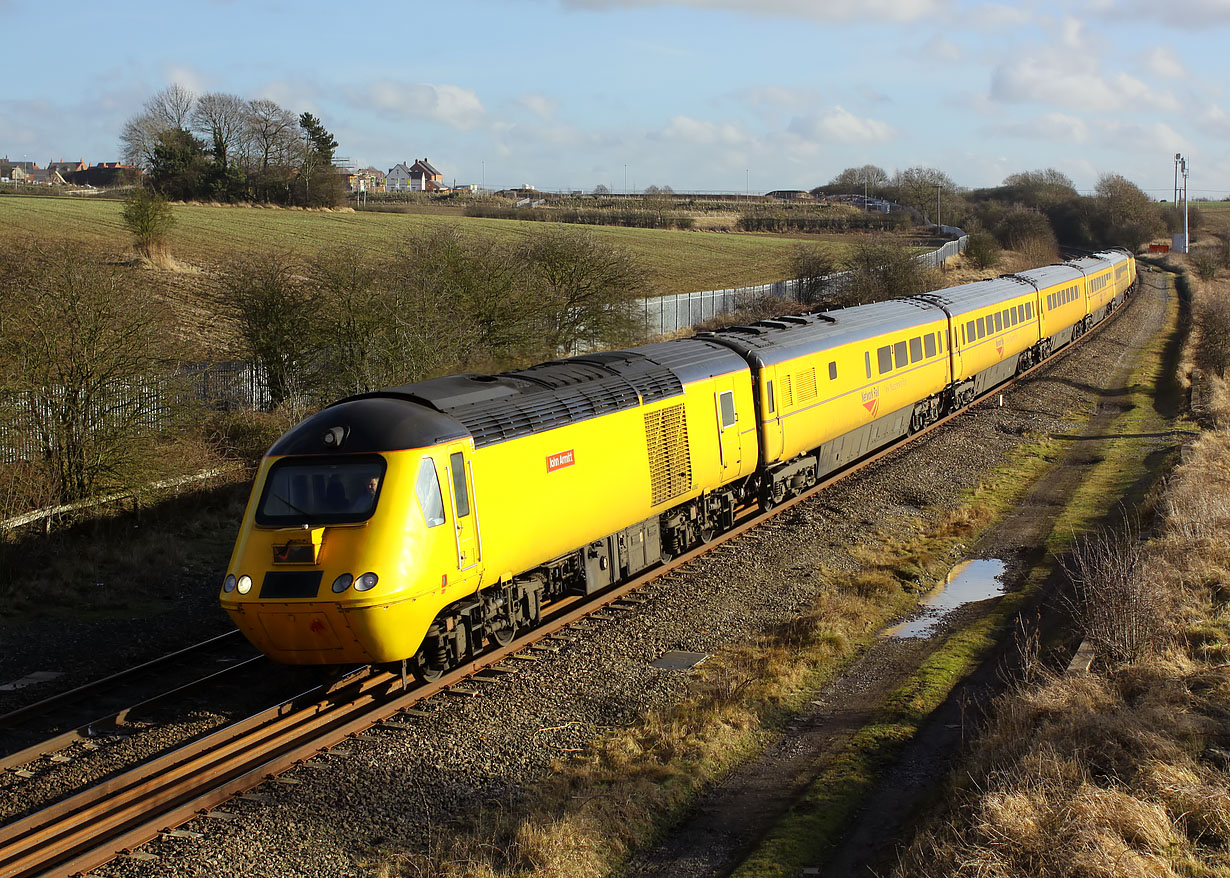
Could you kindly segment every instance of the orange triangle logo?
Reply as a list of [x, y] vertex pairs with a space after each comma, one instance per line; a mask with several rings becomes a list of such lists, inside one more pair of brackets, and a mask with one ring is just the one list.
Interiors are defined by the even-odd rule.
[[1004, 353], [1004, 342], [1002, 338], [996, 338], [996, 349], [999, 357], [1002, 358]]
[[873, 417], [876, 415], [878, 408], [878, 397], [871, 400], [863, 402], [863, 405]]

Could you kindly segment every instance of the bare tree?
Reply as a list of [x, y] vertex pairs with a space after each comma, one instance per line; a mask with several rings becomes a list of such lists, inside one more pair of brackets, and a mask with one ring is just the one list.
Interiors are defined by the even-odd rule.
[[939, 213], [941, 209], [937, 201], [937, 196], [957, 194], [958, 188], [953, 180], [941, 171], [933, 168], [915, 167], [896, 173], [891, 184], [897, 201], [914, 209], [933, 222], [937, 222], [943, 218]]
[[185, 129], [189, 126], [196, 98], [191, 91], [177, 84], [172, 84], [147, 100], [143, 106], [142, 111], [125, 122], [120, 135], [121, 152], [126, 162], [147, 169], [153, 162], [154, 150], [162, 133], [174, 129]]
[[273, 164], [281, 164], [297, 145], [298, 117], [281, 107], [272, 100], [258, 99], [248, 102], [247, 129], [252, 141], [255, 169], [264, 172]]
[[645, 294], [645, 271], [628, 252], [605, 242], [588, 231], [550, 230], [533, 235], [519, 251], [519, 260], [525, 263], [532, 291], [528, 299], [541, 309], [539, 320], [544, 324], [544, 336], [552, 354], [573, 353], [580, 344], [618, 346], [633, 343], [644, 337], [643, 315], [636, 307], [639, 297]]
[[21, 257], [0, 263], [0, 289], [5, 289], [5, 320], [0, 329], [0, 358], [5, 386], [21, 400], [22, 417], [40, 445], [47, 473], [61, 502], [69, 502], [91, 496], [99, 490], [138, 482], [146, 472], [150, 407], [159, 405], [162, 384], [158, 370], [159, 318], [141, 289], [79, 249], [62, 246], [48, 249], [14, 249]]
[[840, 304], [838, 300], [842, 287], [835, 275], [840, 271], [838, 261], [831, 247], [824, 245], [799, 244], [791, 253], [789, 273], [799, 284], [799, 303], [814, 308], [829, 308]]
[[1152, 238], [1163, 233], [1165, 228], [1158, 205], [1138, 187], [1119, 174], [1103, 174], [1096, 184], [1097, 222], [1104, 243], [1122, 246], [1135, 250]]
[[191, 118], [194, 129], [204, 135], [213, 146], [215, 163], [219, 161], [225, 166], [239, 147], [248, 130], [248, 106], [246, 101], [237, 95], [225, 93], [207, 93], [197, 99]]

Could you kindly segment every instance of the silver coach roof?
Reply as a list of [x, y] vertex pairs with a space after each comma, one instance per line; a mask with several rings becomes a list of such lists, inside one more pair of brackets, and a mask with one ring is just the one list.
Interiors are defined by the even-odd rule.
[[760, 366], [771, 365], [811, 353], [877, 337], [886, 333], [910, 329], [946, 319], [942, 311], [931, 303], [915, 299], [902, 299], [886, 301], [826, 312], [787, 316], [758, 322], [752, 325], [699, 334], [695, 338], [710, 339], [729, 346]]

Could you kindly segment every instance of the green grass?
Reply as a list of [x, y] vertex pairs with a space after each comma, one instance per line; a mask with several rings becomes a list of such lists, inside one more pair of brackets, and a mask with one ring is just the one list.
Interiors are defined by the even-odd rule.
[[[322, 250], [350, 246], [380, 254], [393, 252], [407, 236], [439, 224], [456, 224], [473, 233], [513, 243], [554, 223], [366, 212], [327, 212], [268, 208], [174, 204], [175, 225], [169, 241], [173, 257], [209, 269], [232, 254], [267, 249], [283, 249], [309, 257]], [[595, 236], [630, 250], [646, 267], [653, 292], [662, 294], [737, 287], [785, 279], [788, 259], [800, 239], [762, 235], [586, 226]], [[82, 242], [118, 255], [130, 250], [130, 237], [120, 220], [120, 201], [79, 198], [40, 198], [12, 196], [0, 199], [0, 234], [25, 233], [44, 240], [69, 240]]]

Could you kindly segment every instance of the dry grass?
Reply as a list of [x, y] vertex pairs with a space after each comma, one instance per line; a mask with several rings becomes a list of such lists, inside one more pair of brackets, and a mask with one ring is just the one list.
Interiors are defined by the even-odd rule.
[[912, 540], [869, 538], [866, 551], [854, 550], [859, 563], [844, 571], [816, 570], [814, 575], [822, 585], [818, 599], [808, 612], [764, 631], [749, 642], [709, 659], [692, 677], [690, 693], [669, 713], [649, 713], [628, 729], [596, 730], [592, 747], [555, 767], [552, 777], [527, 792], [516, 809], [492, 808], [472, 816], [465, 832], [430, 838], [422, 850], [384, 854], [378, 867], [383, 875], [504, 878], [515, 875], [587, 878], [605, 875], [635, 847], [645, 844], [706, 785], [767, 743], [778, 723], [800, 707], [823, 682], [832, 677], [868, 637], [917, 599], [917, 594], [950, 567], [954, 545], [969, 539], [992, 514], [982, 504], [955, 511], [937, 512]]
[[1071, 677], [1050, 676], [1000, 698], [992, 724], [960, 773], [968, 779], [954, 791], [953, 812], [918, 835], [902, 859], [895, 875], [1066, 876], [1137, 876], [1230, 875], [1230, 627], [1230, 533], [1227, 529], [1230, 492], [1230, 432], [1204, 435], [1171, 480], [1164, 499], [1165, 520], [1158, 533], [1134, 550], [1140, 554], [1135, 574], [1164, 597], [1169, 622], [1153, 650], [1131, 661], [1107, 661], [1097, 674]]

